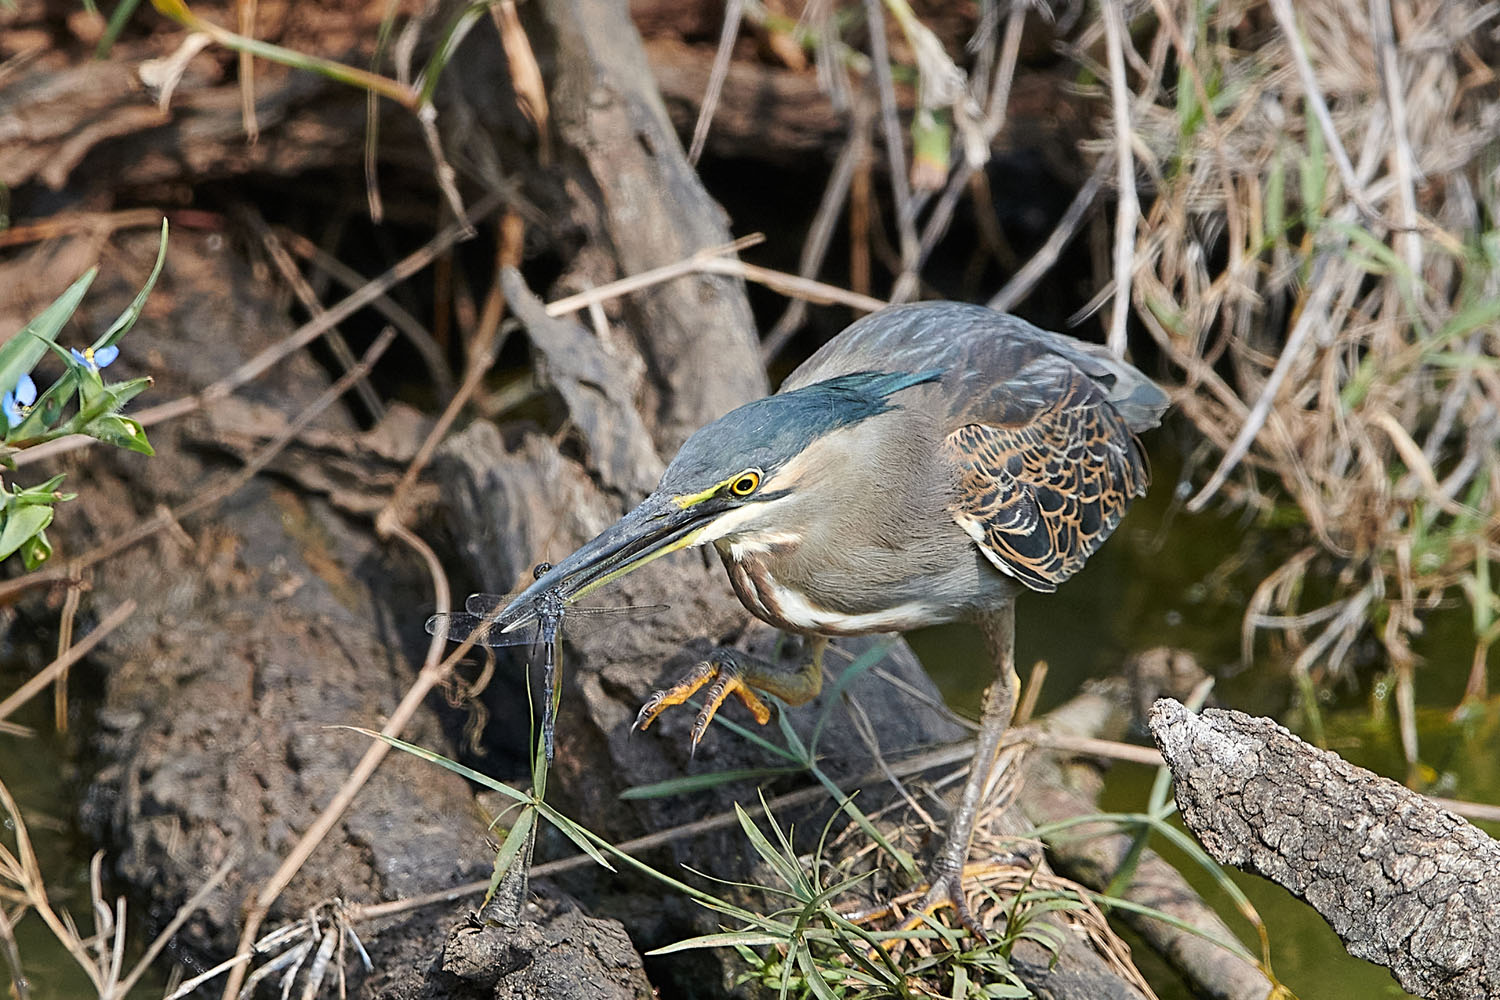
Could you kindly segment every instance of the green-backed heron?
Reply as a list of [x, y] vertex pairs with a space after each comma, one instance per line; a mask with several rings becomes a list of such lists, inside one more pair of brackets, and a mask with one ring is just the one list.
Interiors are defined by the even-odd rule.
[[978, 749], [931, 880], [928, 908], [950, 900], [965, 924], [974, 927], [963, 900], [961, 875], [984, 785], [1015, 707], [1017, 685], [1013, 660], [1013, 600], [1021, 588], [1050, 592], [1081, 568], [1148, 485], [1148, 465], [1135, 432], [1156, 426], [1169, 400], [1146, 376], [1104, 350], [975, 305], [935, 302], [889, 308], [863, 318], [835, 337], [788, 377], [777, 394], [743, 406], [699, 430], [681, 447], [653, 493], [611, 527], [551, 569], [494, 620], [499, 628], [523, 621], [536, 597], [551, 591], [569, 602], [671, 551], [712, 542], [748, 611], [779, 629], [811, 636], [808, 663], [796, 673], [767, 670], [726, 651], [715, 654], [676, 686], [655, 694], [639, 712], [638, 727], [709, 685], [691, 737], [695, 746], [729, 694], [739, 697], [762, 724], [771, 716], [755, 689], [797, 706], [819, 693], [827, 636], [900, 631], [961, 620], [981, 625], [995, 660], [996, 677], [984, 696]]

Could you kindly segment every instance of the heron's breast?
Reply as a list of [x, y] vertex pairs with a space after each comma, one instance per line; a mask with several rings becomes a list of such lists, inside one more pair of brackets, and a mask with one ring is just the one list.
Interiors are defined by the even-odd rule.
[[953, 619], [948, 609], [924, 598], [893, 602], [878, 602], [876, 606], [854, 610], [833, 607], [834, 601], [821, 599], [816, 583], [794, 579], [785, 571], [787, 564], [773, 548], [744, 546], [720, 542], [716, 546], [737, 596], [748, 610], [776, 628], [792, 632], [828, 635], [856, 635], [877, 632], [899, 632]]

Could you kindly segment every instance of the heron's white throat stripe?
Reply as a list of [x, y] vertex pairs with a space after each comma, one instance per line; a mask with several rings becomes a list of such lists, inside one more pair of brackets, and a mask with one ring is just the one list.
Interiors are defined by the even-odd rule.
[[800, 541], [800, 534], [778, 530], [772, 530], [761, 533], [755, 532], [752, 526], [757, 520], [792, 498], [788, 496], [761, 502], [753, 501], [725, 513], [706, 525], [693, 543], [694, 546], [740, 534], [747, 536], [732, 540], [731, 544], [740, 544], [754, 546], [761, 550], [771, 544], [783, 544]]

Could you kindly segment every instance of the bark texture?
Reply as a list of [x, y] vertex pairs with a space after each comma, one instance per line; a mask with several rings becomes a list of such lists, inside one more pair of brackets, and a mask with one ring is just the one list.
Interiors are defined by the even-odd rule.
[[[641, 41], [623, 4], [602, 0], [547, 0], [535, 6], [534, 42], [555, 61], [549, 92], [562, 159], [597, 209], [597, 237], [609, 245], [622, 274], [636, 274], [680, 260], [731, 239], [725, 214], [706, 192], [682, 150], [654, 82]], [[659, 397], [655, 404], [656, 444], [664, 452], [674, 451], [691, 432], [730, 409], [765, 394], [767, 385], [750, 312], [741, 281], [704, 273], [661, 284], [630, 297], [627, 323], [635, 333]], [[717, 396], [700, 391], [705, 383], [719, 386]]]
[[441, 919], [422, 922], [426, 934], [403, 933], [399, 958], [376, 973], [366, 985], [367, 995], [378, 1000], [514, 1000], [557, 997], [575, 1000], [649, 1000], [654, 994], [639, 956], [620, 923], [591, 917], [568, 899], [545, 898], [527, 903], [515, 928], [484, 926], [471, 918], [472, 911], [463, 905], [441, 915]]
[[[234, 871], [174, 941], [187, 960], [220, 958], [233, 947], [241, 903], [317, 815], [369, 744], [366, 738], [331, 726], [370, 723], [391, 713], [411, 675], [402, 639], [413, 638], [425, 599], [405, 559], [381, 548], [362, 522], [341, 517], [317, 492], [295, 488], [299, 468], [332, 466], [299, 444], [282, 454], [279, 477], [259, 476], [210, 515], [198, 515], [117, 557], [93, 575], [88, 607], [101, 613], [132, 597], [140, 609], [90, 655], [101, 686], [83, 757], [88, 776], [81, 822], [107, 849], [110, 876], [133, 892], [154, 925], [166, 920], [226, 856], [241, 858]], [[286, 893], [272, 919], [295, 918], [327, 898], [374, 902], [464, 882], [485, 872], [484, 829], [463, 779], [393, 753]], [[62, 459], [78, 499], [60, 511], [59, 559], [126, 531], [154, 508], [182, 504], [236, 468], [234, 441], [265, 438], [327, 386], [327, 374], [301, 355], [287, 361], [238, 396], [232, 437], [229, 410], [151, 427], [155, 458], [99, 448]], [[154, 375], [151, 402], [195, 392], [286, 333], [289, 326], [246, 261], [223, 250], [213, 234], [176, 229], [161, 282], [111, 373]], [[156, 256], [157, 236], [149, 231], [115, 236], [112, 267], [102, 270], [77, 320], [90, 337], [131, 300]], [[40, 289], [75, 268], [55, 268], [40, 254], [0, 268], [6, 287]], [[452, 753], [436, 712], [423, 710], [407, 732], [411, 740]], [[356, 447], [370, 439], [332, 410], [317, 420], [317, 431]], [[379, 463], [367, 449], [360, 460], [371, 475], [399, 473], [401, 459]], [[416, 436], [407, 434], [396, 455], [414, 452]]]
[[1230, 711], [1208, 710], [1196, 716], [1175, 700], [1163, 699], [1152, 708], [1151, 731], [1175, 777], [1177, 802], [1185, 822], [1214, 858], [1274, 880], [1313, 906], [1336, 931], [1351, 954], [1388, 967], [1405, 990], [1426, 997], [1461, 1000], [1500, 996], [1500, 845], [1461, 818], [1400, 785], [1307, 744], [1274, 722]]

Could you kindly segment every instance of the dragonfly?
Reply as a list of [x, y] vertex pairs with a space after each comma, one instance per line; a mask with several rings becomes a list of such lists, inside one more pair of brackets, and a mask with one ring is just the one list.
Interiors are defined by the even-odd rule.
[[[509, 595], [474, 593], [466, 599], [464, 612], [435, 613], [426, 622], [427, 633], [460, 643], [473, 637], [474, 644], [492, 648], [531, 646], [531, 661], [536, 661], [539, 651], [542, 660], [544, 704], [543, 737], [546, 760], [550, 765], [554, 756], [554, 730], [560, 691], [554, 686], [560, 640], [565, 637], [574, 640], [626, 621], [659, 614], [667, 609], [667, 604], [612, 607], [571, 605], [556, 586], [527, 597], [525, 591]], [[544, 561], [533, 568], [533, 577], [539, 580], [553, 567]], [[512, 619], [502, 625], [502, 617]], [[525, 604], [516, 605], [525, 596]]]

